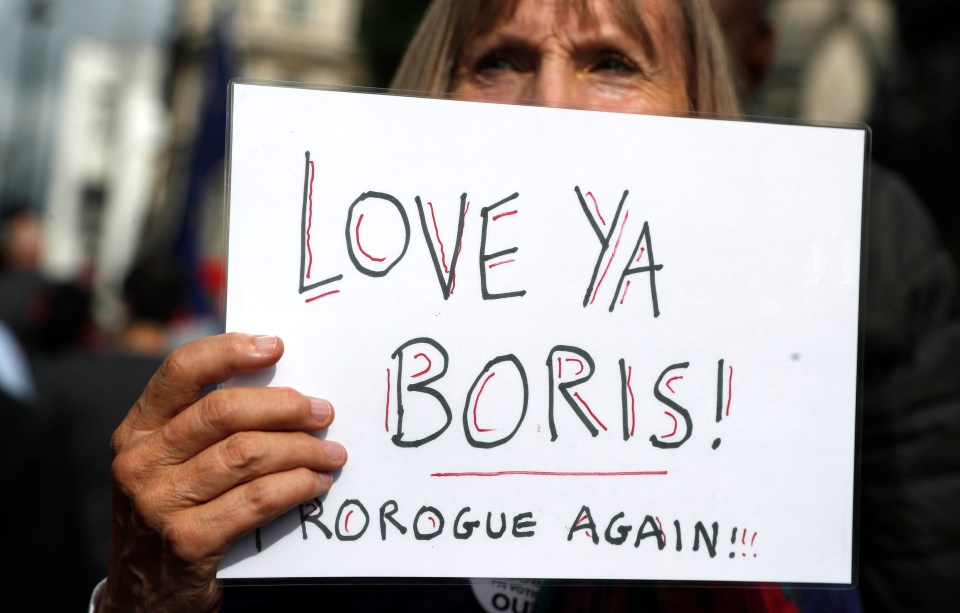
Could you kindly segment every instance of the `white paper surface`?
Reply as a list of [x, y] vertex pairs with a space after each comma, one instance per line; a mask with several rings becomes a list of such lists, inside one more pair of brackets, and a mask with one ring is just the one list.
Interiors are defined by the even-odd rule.
[[[337, 417], [327, 436], [346, 445], [350, 459], [321, 505], [306, 504], [234, 544], [220, 568], [220, 578], [315, 577], [502, 577], [847, 583], [851, 582], [864, 130], [643, 116], [239, 84], [234, 86], [230, 159], [227, 331], [280, 335], [287, 350], [276, 369], [228, 384], [288, 386], [333, 401]], [[455, 257], [455, 278], [447, 299], [442, 288]], [[450, 406], [449, 426], [426, 443], [448, 420], [437, 396]], [[458, 538], [468, 522], [480, 522], [468, 538]], [[403, 405], [402, 436], [398, 432], [398, 399]]]

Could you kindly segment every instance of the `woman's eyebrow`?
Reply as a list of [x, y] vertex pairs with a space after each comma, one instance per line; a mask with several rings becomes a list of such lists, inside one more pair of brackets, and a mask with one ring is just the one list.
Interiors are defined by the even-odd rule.
[[466, 43], [463, 48], [464, 56], [471, 57], [485, 53], [489, 51], [500, 49], [510, 50], [527, 53], [535, 53], [537, 45], [528, 38], [513, 34], [496, 33], [492, 33], [487, 35], [481, 35]]
[[476, 36], [469, 40], [466, 46], [468, 47], [476, 45], [488, 46], [528, 47], [532, 48], [550, 36], [550, 32], [546, 31], [537, 30], [535, 37], [519, 32], [507, 30], [495, 30]]
[[619, 23], [606, 24], [588, 29], [577, 29], [571, 37], [572, 42], [579, 47], [593, 47], [616, 46], [635, 48], [652, 61], [657, 61], [660, 55], [645, 27], [643, 31], [637, 31], [627, 23]]

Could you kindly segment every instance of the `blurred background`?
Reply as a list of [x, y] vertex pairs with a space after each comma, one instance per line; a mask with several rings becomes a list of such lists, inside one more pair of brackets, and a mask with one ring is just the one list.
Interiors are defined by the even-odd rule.
[[[93, 458], [80, 480], [81, 519], [92, 559], [80, 596], [105, 572], [105, 544], [109, 534], [109, 436], [167, 350], [188, 339], [217, 330], [223, 254], [224, 172], [227, 83], [234, 78], [386, 88], [427, 0], [0, 0], [0, 366], [0, 394], [27, 405], [44, 389], [47, 403], [73, 416], [73, 433], [64, 444], [74, 458]], [[756, 0], [767, 11], [776, 38], [772, 64], [749, 94], [749, 114], [829, 122], [866, 122], [872, 129], [873, 159], [903, 176], [923, 201], [951, 254], [960, 259], [960, 210], [951, 177], [960, 159], [952, 139], [960, 136], [960, 3], [953, 0]], [[47, 493], [40, 491], [33, 498], [39, 505]], [[37, 488], [36, 478], [22, 487]]]

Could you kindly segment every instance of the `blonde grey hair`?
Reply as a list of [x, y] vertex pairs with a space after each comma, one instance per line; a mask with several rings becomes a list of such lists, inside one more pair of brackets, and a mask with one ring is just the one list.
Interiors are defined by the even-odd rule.
[[[434, 0], [428, 8], [402, 60], [391, 84], [392, 90], [440, 95], [449, 94], [464, 44], [473, 37], [489, 32], [501, 18], [512, 16], [519, 0]], [[662, 0], [676, 3], [681, 21], [678, 28], [684, 38], [682, 47], [686, 71], [686, 87], [692, 113], [737, 116], [741, 111], [732, 68], [723, 34], [718, 24], [709, 0]], [[647, 26], [635, 0], [609, 0], [620, 22], [648, 45], [650, 41]], [[590, 0], [563, 0], [564, 10], [574, 10], [581, 19], [595, 19]]]

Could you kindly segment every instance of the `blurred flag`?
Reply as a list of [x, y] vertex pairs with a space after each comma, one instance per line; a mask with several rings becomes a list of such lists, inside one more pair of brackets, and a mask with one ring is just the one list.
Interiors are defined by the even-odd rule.
[[226, 141], [228, 85], [234, 71], [231, 39], [232, 11], [228, 3], [227, 8], [217, 8], [211, 31], [211, 50], [205, 78], [205, 95], [201, 108], [193, 145], [180, 226], [176, 241], [176, 249], [179, 260], [184, 269], [186, 282], [185, 308], [189, 311], [189, 315], [202, 317], [211, 315], [215, 309], [211, 301], [209, 284], [203, 274], [210, 264], [204, 261], [200, 233], [202, 226], [204, 197], [211, 180], [213, 171], [218, 171], [222, 179], [222, 165], [226, 151]]

